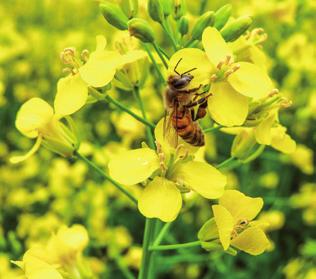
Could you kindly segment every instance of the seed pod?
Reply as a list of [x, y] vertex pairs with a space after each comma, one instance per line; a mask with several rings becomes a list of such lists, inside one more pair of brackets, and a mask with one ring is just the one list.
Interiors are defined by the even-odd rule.
[[215, 12], [215, 20], [214, 27], [218, 29], [218, 30], [222, 29], [227, 22], [230, 16], [231, 16], [232, 6], [231, 4], [228, 4], [223, 6]]
[[159, 23], [162, 23], [164, 18], [164, 11], [161, 3], [160, 0], [149, 0], [148, 3], [148, 12], [151, 18], [155, 21]]
[[180, 33], [182, 36], [187, 34], [188, 33], [189, 25], [188, 19], [185, 17], [181, 17], [181, 19], [179, 21], [179, 29]]
[[129, 19], [130, 19], [136, 16], [138, 12], [138, 0], [121, 0], [121, 5], [122, 9]]
[[100, 9], [104, 17], [108, 22], [108, 23], [117, 28], [121, 30], [127, 30], [128, 28], [128, 19], [126, 15], [124, 13], [119, 6], [112, 3], [107, 2], [105, 3], [100, 4]]
[[137, 18], [133, 18], [135, 19], [131, 19], [128, 23], [128, 29], [131, 35], [146, 43], [150, 43], [154, 42], [154, 33], [151, 27], [147, 21], [143, 19]]
[[210, 11], [206, 12], [202, 15], [199, 17], [197, 21], [193, 27], [191, 36], [193, 40], [200, 40], [202, 36], [202, 34], [205, 28], [209, 26], [212, 26], [214, 22], [214, 19], [215, 15], [213, 11]]
[[248, 16], [244, 16], [246, 17], [241, 17], [232, 22], [227, 24], [221, 31], [221, 33], [226, 42], [230, 42], [234, 41], [240, 37], [250, 26], [252, 23], [252, 18]]
[[160, 0], [163, 8], [164, 16], [166, 17], [170, 15], [172, 11], [172, 1], [168, 0]]

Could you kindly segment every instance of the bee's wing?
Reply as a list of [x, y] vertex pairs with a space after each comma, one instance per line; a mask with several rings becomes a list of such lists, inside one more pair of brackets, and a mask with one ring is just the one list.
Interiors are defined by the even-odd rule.
[[173, 127], [172, 122], [172, 120], [175, 113], [176, 115], [176, 108], [171, 109], [173, 110], [166, 111], [163, 124], [163, 135], [165, 140], [173, 147], [177, 147], [178, 143], [178, 135], [176, 129]]

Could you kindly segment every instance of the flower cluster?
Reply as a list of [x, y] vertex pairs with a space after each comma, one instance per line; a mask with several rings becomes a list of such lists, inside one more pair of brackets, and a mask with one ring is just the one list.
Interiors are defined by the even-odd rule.
[[[0, 189], [0, 197], [16, 210], [27, 210], [20, 217], [15, 232], [10, 231], [12, 224], [2, 226], [2, 217], [0, 213], [0, 248], [13, 249], [10, 258], [20, 258], [24, 240], [27, 251], [20, 261], [13, 262], [21, 268], [24, 278], [95, 278], [93, 273], [107, 275], [114, 271], [101, 261], [113, 262], [129, 278], [139, 270], [139, 279], [154, 278], [163, 269], [153, 264], [159, 251], [199, 246], [208, 251], [211, 257], [224, 252], [236, 256], [238, 250], [255, 256], [274, 249], [274, 242], [268, 238], [267, 232], [279, 229], [284, 225], [284, 216], [281, 210], [284, 205], [304, 209], [303, 218], [310, 225], [315, 224], [314, 183], [307, 184], [288, 201], [274, 202], [272, 195], [264, 202], [271, 203], [271, 210], [257, 216], [263, 208], [263, 198], [246, 196], [242, 191], [252, 196], [251, 188], [261, 184], [271, 191], [280, 184], [287, 184], [277, 174], [278, 162], [295, 165], [307, 175], [313, 174], [313, 149], [296, 143], [287, 127], [291, 113], [284, 118], [282, 111], [295, 103], [296, 97], [287, 92], [291, 90], [279, 81], [280, 91], [276, 88], [277, 81], [270, 77], [271, 66], [262, 49], [262, 44], [268, 37], [262, 28], [251, 28], [252, 18], [248, 16], [232, 17], [232, 5], [226, 5], [215, 11], [207, 10], [207, 1], [201, 1], [199, 15], [193, 12], [195, 3], [188, 3], [188, 9], [183, 0], [167, 1], [162, 0], [132, 1], [118, 0], [99, 3], [99, 10], [107, 22], [108, 41], [103, 35], [96, 35], [96, 49], [90, 52], [82, 46], [64, 48], [67, 42], [60, 44], [63, 77], [58, 76], [56, 86], [48, 85], [54, 92], [53, 106], [33, 94], [27, 94], [18, 100], [23, 102], [16, 115], [15, 126], [23, 136], [37, 141], [25, 155], [11, 156], [9, 162], [16, 164], [29, 159], [27, 164], [9, 166], [21, 171], [21, 178], [31, 182], [37, 171], [49, 180], [46, 186], [42, 180], [28, 190], [20, 187], [21, 181], [13, 179], [12, 170], [0, 169], [0, 175], [20, 188], [11, 187], [8, 195]], [[304, 36], [296, 35], [278, 48], [276, 55], [287, 60], [287, 67], [292, 68], [297, 64], [293, 52], [298, 46], [308, 51], [309, 57], [300, 51], [299, 77], [314, 66], [309, 59], [315, 55]], [[160, 245], [164, 238], [168, 241], [176, 241], [168, 229], [178, 217], [183, 225], [195, 225], [197, 240], [189, 243]], [[142, 252], [139, 244], [133, 245], [133, 237], [124, 225], [138, 228], [139, 218], [146, 217]], [[261, 155], [267, 146], [268, 151], [263, 158], [263, 166], [251, 183], [247, 180], [254, 172], [245, 166]], [[42, 157], [50, 164], [49, 171], [40, 168], [41, 155], [31, 157], [41, 146], [65, 158], [52, 159], [53, 155], [46, 151]], [[314, 119], [315, 105], [315, 94], [308, 101], [308, 107], [300, 113], [304, 120]], [[203, 146], [197, 147], [184, 140], [183, 131], [193, 134], [192, 138], [203, 135]], [[75, 221], [86, 225], [63, 226], [43, 245], [33, 246], [63, 223], [71, 224]], [[91, 257], [88, 265], [83, 253], [89, 242], [88, 233], [92, 240], [88, 253], [101, 259]], [[136, 204], [139, 212], [132, 221], [129, 214]], [[241, 166], [242, 179], [230, 171]], [[172, 79], [184, 80], [185, 84], [170, 85]], [[284, 153], [277, 156], [269, 147]], [[291, 274], [291, 263], [284, 272]], [[173, 101], [168, 100], [168, 93], [175, 96]], [[304, 133], [304, 127], [296, 127], [297, 131]], [[210, 203], [213, 214], [209, 220]], [[260, 188], [255, 195], [263, 195]], [[124, 218], [116, 218], [123, 211]], [[22, 146], [28, 143], [18, 139]], [[0, 108], [2, 103], [0, 82]], [[137, 230], [136, 242], [140, 238]], [[37, 211], [44, 213], [39, 217]]]

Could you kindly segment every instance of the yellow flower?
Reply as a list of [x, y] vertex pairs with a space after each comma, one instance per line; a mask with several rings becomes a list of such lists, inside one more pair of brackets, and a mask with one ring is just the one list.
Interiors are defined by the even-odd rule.
[[30, 279], [39, 279], [43, 278], [52, 279], [63, 279], [62, 275], [61, 274], [58, 270], [56, 265], [53, 265], [49, 263], [44, 259], [43, 260], [43, 255], [42, 251], [38, 248], [32, 248], [25, 253], [22, 261], [13, 261], [13, 263], [19, 266], [23, 271], [25, 275], [25, 278]]
[[[220, 197], [223, 193], [226, 182], [226, 177], [215, 168], [208, 164], [203, 162], [195, 161], [193, 155], [189, 155], [187, 150], [186, 156], [178, 152], [185, 147], [182, 146], [173, 152], [169, 149], [164, 149], [172, 152], [167, 156], [160, 150], [157, 152], [148, 148], [141, 148], [125, 152], [112, 158], [108, 165], [110, 174], [112, 178], [123, 184], [132, 185], [148, 181], [140, 196], [138, 202], [138, 208], [143, 215], [150, 218], [158, 218], [165, 222], [171, 222], [177, 217], [182, 206], [182, 199], [181, 192], [186, 192], [192, 190], [209, 199], [214, 199]], [[157, 125], [155, 134], [161, 134], [162, 124]]]
[[263, 224], [257, 221], [251, 221], [257, 216], [263, 205], [263, 200], [260, 198], [251, 198], [236, 190], [226, 190], [219, 200], [219, 204], [212, 206], [214, 217], [205, 224], [201, 229], [199, 233], [199, 238], [203, 241], [214, 240], [214, 237], [218, 237], [224, 250], [226, 250], [231, 246], [248, 253], [252, 255], [258, 255], [264, 252], [268, 248], [270, 244], [262, 228]]
[[81, 254], [83, 250], [87, 245], [89, 240], [88, 234], [86, 230], [83, 226], [79, 225], [74, 225], [69, 228], [65, 226], [61, 227], [56, 234], [52, 235], [46, 247], [46, 250], [52, 262], [58, 263], [62, 265], [70, 264], [74, 262], [77, 258], [77, 256]]
[[79, 258], [83, 250], [88, 245], [88, 235], [86, 229], [80, 225], [74, 225], [69, 228], [65, 226], [61, 227], [56, 234], [53, 235], [45, 246], [39, 246], [33, 247], [26, 252], [23, 257], [23, 260], [14, 262], [16, 264], [23, 270], [27, 279], [39, 279], [43, 278], [56, 279], [60, 279], [64, 278], [61, 274], [68, 274], [72, 279], [72, 273], [77, 274], [79, 269], [77, 265], [83, 266]]
[[291, 157], [290, 157], [294, 165], [298, 167], [302, 172], [308, 175], [310, 175], [314, 173], [314, 165], [313, 160], [314, 154], [313, 150], [303, 145], [298, 145], [295, 152], [291, 154]]
[[218, 30], [212, 27], [209, 27], [204, 30], [202, 37], [203, 46], [209, 61], [212, 64], [215, 71], [211, 78], [212, 82], [211, 91], [214, 95], [209, 100], [209, 111], [213, 119], [218, 123], [225, 126], [237, 126], [243, 124], [248, 114], [248, 105], [250, 98], [254, 99], [258, 99], [267, 95], [272, 91], [273, 87], [271, 80], [263, 70], [254, 64], [246, 62], [235, 63], [233, 53], [228, 43], [226, 43]]
[[18, 163], [25, 160], [34, 154], [39, 148], [41, 144], [50, 150], [64, 156], [71, 156], [78, 147], [78, 142], [72, 130], [60, 121], [61, 118], [68, 115], [65, 111], [61, 111], [55, 100], [55, 110], [45, 101], [39, 98], [32, 98], [23, 104], [18, 111], [15, 124], [17, 129], [24, 135], [29, 138], [37, 138], [36, 142], [29, 152], [24, 155], [10, 158], [11, 163]]
[[[277, 122], [277, 115], [273, 113], [260, 122], [260, 123], [253, 127], [239, 127], [227, 128], [221, 129], [222, 131], [230, 134], [237, 135], [234, 141], [233, 145], [232, 154], [238, 158], [245, 159], [243, 155], [247, 155], [247, 153], [251, 150], [247, 150], [248, 147], [251, 148], [254, 146], [250, 142], [261, 144], [259, 145], [266, 145], [270, 146], [279, 151], [286, 154], [292, 154], [296, 149], [296, 142], [286, 133], [287, 129], [283, 126]], [[245, 141], [244, 147], [245, 150], [243, 150], [244, 154], [240, 154], [243, 152], [236, 152], [238, 146], [242, 146]]]
[[55, 102], [56, 109], [60, 110], [64, 113], [70, 114], [75, 112], [81, 108], [86, 104], [88, 96], [88, 88], [89, 86], [98, 88], [103, 87], [110, 83], [113, 79], [117, 70], [127, 64], [132, 63], [145, 56], [144, 52], [140, 50], [134, 50], [122, 55], [121, 55], [116, 51], [105, 50], [107, 42], [104, 36], [98, 35], [96, 38], [96, 50], [90, 54], [88, 60], [82, 65], [76, 60], [74, 51], [70, 49], [66, 49], [63, 53], [63, 59], [66, 64], [70, 64], [73, 68], [72, 73], [66, 77], [59, 80]]

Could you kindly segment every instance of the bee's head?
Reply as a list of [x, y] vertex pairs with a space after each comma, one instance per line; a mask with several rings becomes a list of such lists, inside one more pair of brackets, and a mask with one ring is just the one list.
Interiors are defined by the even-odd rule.
[[169, 86], [176, 90], [179, 90], [184, 88], [190, 83], [193, 78], [193, 76], [189, 74], [186, 74], [182, 75], [173, 75], [169, 76], [168, 81]]

